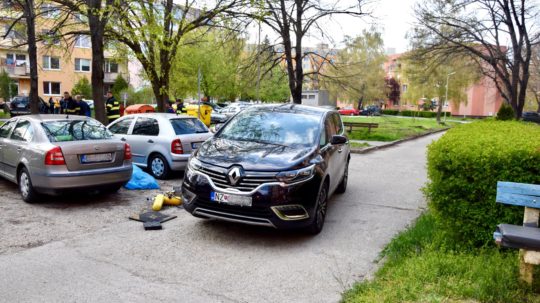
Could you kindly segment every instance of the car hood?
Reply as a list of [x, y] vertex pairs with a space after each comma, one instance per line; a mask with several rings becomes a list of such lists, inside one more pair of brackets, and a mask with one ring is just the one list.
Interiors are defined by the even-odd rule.
[[315, 148], [310, 147], [296, 146], [291, 147], [271, 144], [231, 140], [214, 137], [203, 144], [198, 150], [196, 155], [197, 159], [205, 163], [227, 168], [233, 165], [241, 165], [245, 170], [262, 171], [281, 171], [293, 168], [305, 159], [307, 155], [314, 151]]

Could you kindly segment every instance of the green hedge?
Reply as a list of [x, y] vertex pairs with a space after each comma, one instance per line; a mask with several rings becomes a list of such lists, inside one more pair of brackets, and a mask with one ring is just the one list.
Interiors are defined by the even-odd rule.
[[481, 246], [493, 243], [492, 234], [497, 224], [502, 223], [521, 224], [524, 208], [503, 205], [495, 202], [497, 181], [505, 181], [540, 184], [540, 126], [514, 121], [497, 121], [489, 120], [460, 125], [450, 130], [437, 141], [431, 144], [428, 149], [428, 175], [430, 180], [425, 189], [430, 204], [429, 205], [437, 220], [454, 240], [469, 246]]
[[[437, 112], [427, 111], [420, 111], [404, 110], [400, 112], [397, 110], [388, 109], [380, 111], [385, 115], [398, 115], [410, 117], [436, 118]], [[451, 112], [446, 112], [446, 116], [449, 117], [451, 116]], [[444, 112], [440, 114], [444, 116]]]

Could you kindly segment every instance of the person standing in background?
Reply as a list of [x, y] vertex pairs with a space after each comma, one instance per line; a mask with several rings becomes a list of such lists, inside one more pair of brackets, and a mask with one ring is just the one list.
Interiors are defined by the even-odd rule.
[[107, 96], [106, 107], [107, 117], [110, 123], [114, 121], [120, 117], [120, 104], [114, 97], [111, 91], [107, 91]]
[[90, 107], [82, 98], [82, 96], [78, 95], [76, 96], [76, 100], [80, 108], [80, 110], [79, 115], [84, 116], [91, 117], [91, 111]]

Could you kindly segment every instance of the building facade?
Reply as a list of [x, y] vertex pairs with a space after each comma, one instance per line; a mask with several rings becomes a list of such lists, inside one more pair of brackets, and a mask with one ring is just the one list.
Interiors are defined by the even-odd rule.
[[[52, 98], [60, 98], [64, 91], [71, 92], [75, 84], [82, 78], [86, 78], [91, 82], [92, 54], [90, 37], [86, 35], [64, 36], [53, 36], [50, 31], [61, 12], [55, 7], [50, 4], [44, 4], [40, 9], [40, 17], [36, 20], [37, 50], [38, 74], [38, 95], [45, 100]], [[0, 70], [6, 71], [16, 84], [16, 91], [12, 92], [10, 96], [28, 95], [30, 91], [30, 78], [29, 57], [26, 44], [26, 32], [24, 20], [11, 29], [6, 37], [6, 34], [14, 20], [20, 12], [14, 6], [0, 6]], [[118, 58], [114, 52], [105, 52], [104, 75], [105, 91], [111, 88], [118, 75], [129, 81], [129, 75], [126, 62]], [[81, 24], [85, 24], [81, 16], [74, 16]]]

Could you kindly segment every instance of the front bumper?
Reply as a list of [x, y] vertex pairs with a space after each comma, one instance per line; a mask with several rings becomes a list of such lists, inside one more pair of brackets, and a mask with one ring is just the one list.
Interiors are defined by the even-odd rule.
[[[272, 227], [280, 229], [297, 228], [307, 226], [312, 223], [315, 211], [315, 202], [321, 180], [316, 176], [307, 181], [293, 185], [281, 185], [276, 182], [263, 184], [250, 193], [242, 192], [234, 193], [239, 195], [251, 197], [252, 201], [252, 206], [242, 206], [220, 203], [210, 200], [211, 192], [226, 192], [222, 189], [217, 187], [202, 174], [186, 174], [182, 188], [183, 203], [184, 209], [197, 217], [210, 218], [233, 222]], [[284, 213], [293, 208], [295, 213]]]

